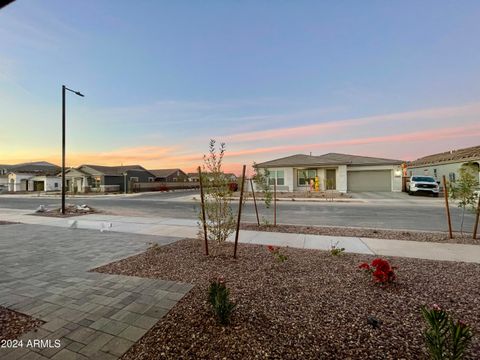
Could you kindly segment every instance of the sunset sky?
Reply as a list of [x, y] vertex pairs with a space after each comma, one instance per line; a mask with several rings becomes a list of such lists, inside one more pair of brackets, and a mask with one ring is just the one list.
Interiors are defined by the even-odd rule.
[[298, 153], [320, 154], [334, 152], [410, 160], [429, 154], [480, 144], [480, 1], [258, 1], [209, 0], [199, 1], [88, 1], [18, 0], [0, 11], [0, 164], [45, 160], [60, 164], [61, 148], [61, 84], [83, 92], [86, 98], [67, 94], [67, 165], [72, 166], [88, 163], [109, 165], [140, 164], [149, 169], [177, 167], [189, 171], [198, 166], [211, 138], [227, 143], [226, 169], [237, 172], [241, 164], [250, 164]]

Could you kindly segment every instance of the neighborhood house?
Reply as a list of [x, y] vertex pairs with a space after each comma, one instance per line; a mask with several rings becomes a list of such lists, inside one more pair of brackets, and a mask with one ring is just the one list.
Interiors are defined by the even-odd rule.
[[56, 191], [61, 190], [61, 180], [57, 177], [60, 167], [47, 162], [32, 162], [13, 165], [2, 165], [2, 173], [7, 175], [1, 175], [2, 179], [0, 182], [1, 187], [3, 188], [7, 186], [8, 191], [12, 192], [27, 191]]
[[318, 156], [298, 154], [261, 163], [256, 165], [256, 169], [268, 170], [269, 180], [270, 185], [276, 184], [278, 191], [304, 191], [312, 187], [321, 191], [326, 190], [335, 190], [339, 192], [398, 192], [402, 191], [402, 161], [389, 159], [335, 153], [329, 153]]
[[67, 191], [72, 192], [87, 192], [91, 191], [106, 192], [113, 192], [118, 191], [123, 192], [130, 189], [133, 183], [140, 182], [152, 182], [155, 176], [140, 165], [114, 166], [82, 165], [77, 168], [73, 168], [66, 170], [65, 178]]
[[154, 179], [155, 182], [185, 182], [189, 181], [188, 175], [180, 169], [176, 168], [177, 169], [163, 169], [149, 170], [149, 172], [153, 174], [155, 178]]
[[437, 181], [441, 181], [443, 176], [445, 175], [447, 180], [454, 182], [458, 179], [462, 166], [469, 165], [476, 169], [475, 173], [478, 181], [480, 178], [480, 146], [476, 146], [462, 149], [449, 151], [423, 157], [411, 162], [407, 166], [407, 172], [408, 176], [425, 176], [425, 175], [434, 177]]

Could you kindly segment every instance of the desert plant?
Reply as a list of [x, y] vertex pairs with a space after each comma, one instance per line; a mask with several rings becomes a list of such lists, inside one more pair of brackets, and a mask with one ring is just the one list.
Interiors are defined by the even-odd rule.
[[267, 247], [268, 251], [272, 254], [277, 261], [282, 263], [288, 259], [286, 255], [280, 253], [280, 249], [271, 245], [268, 245]]
[[338, 240], [335, 244], [331, 243], [331, 247], [330, 252], [332, 256], [338, 256], [342, 255], [342, 254], [345, 250], [345, 248], [341, 247], [342, 248], [338, 247], [338, 242], [339, 244]]
[[471, 210], [475, 212], [476, 210], [477, 199], [478, 195], [475, 191], [479, 185], [475, 172], [477, 171], [475, 167], [471, 164], [466, 164], [461, 167], [459, 171], [460, 175], [458, 181], [448, 183], [449, 191], [449, 196], [453, 199], [458, 200], [458, 205], [462, 210], [461, 226], [460, 228], [463, 235], [463, 229], [464, 219], [465, 213], [467, 209]]
[[211, 305], [214, 312], [219, 322], [224, 325], [227, 325], [230, 321], [231, 316], [236, 306], [229, 298], [229, 290], [226, 286], [224, 278], [220, 277], [210, 283], [208, 290], [208, 300]]
[[432, 360], [459, 360], [463, 359], [466, 350], [473, 336], [471, 327], [460, 321], [454, 321], [451, 317], [445, 310], [434, 304], [431, 309], [424, 306], [421, 308], [422, 314], [427, 324], [427, 328], [424, 332], [424, 336], [428, 351]]
[[397, 267], [392, 267], [388, 261], [380, 258], [376, 258], [370, 263], [372, 264], [364, 263], [360, 264], [359, 267], [361, 269], [372, 275], [372, 278], [374, 282], [381, 285], [381, 286], [385, 286], [389, 284], [394, 282], [396, 278], [396, 275], [394, 271]]
[[[232, 209], [230, 205], [232, 192], [229, 187], [229, 180], [222, 170], [222, 163], [225, 152], [225, 144], [221, 143], [217, 151], [216, 141], [212, 139], [209, 145], [209, 154], [204, 156], [204, 173], [202, 173], [202, 183], [204, 184], [205, 198], [205, 218], [204, 220], [201, 210], [199, 214], [200, 226], [205, 222], [207, 227], [208, 239], [219, 244], [225, 242], [229, 235], [234, 232], [236, 223]], [[203, 234], [203, 226], [201, 226], [201, 231]]]
[[269, 226], [271, 225], [267, 218], [266, 219], [263, 215], [262, 218], [261, 225], [265, 226]]

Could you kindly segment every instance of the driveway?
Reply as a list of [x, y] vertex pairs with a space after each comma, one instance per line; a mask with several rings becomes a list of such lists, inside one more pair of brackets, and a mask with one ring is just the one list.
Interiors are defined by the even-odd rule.
[[[153, 243], [168, 244], [178, 238], [115, 233], [86, 230], [74, 230], [38, 225], [13, 224], [0, 226], [0, 305], [34, 317], [45, 322], [38, 330], [23, 335], [24, 347], [16, 349], [0, 349], [0, 356], [3, 360], [20, 358], [50, 359], [116, 359], [122, 355], [160, 319], [191, 289], [191, 285], [176, 282], [88, 272], [92, 268], [142, 252]], [[25, 348], [28, 339], [58, 339], [62, 342], [60, 348]]]
[[434, 197], [428, 194], [422, 194], [411, 196], [404, 192], [350, 192], [349, 194], [352, 198], [356, 199], [371, 200], [396, 200], [406, 202], [421, 202], [429, 204], [439, 203], [443, 203], [443, 198], [439, 197]]

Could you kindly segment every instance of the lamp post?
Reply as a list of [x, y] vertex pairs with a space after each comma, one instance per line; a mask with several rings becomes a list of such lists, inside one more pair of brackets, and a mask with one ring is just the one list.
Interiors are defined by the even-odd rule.
[[66, 182], [65, 177], [65, 108], [66, 90], [67, 90], [79, 96], [84, 97], [84, 95], [77, 91], [68, 88], [64, 85], [62, 85], [62, 205], [61, 210], [62, 214], [65, 214], [65, 192], [66, 194], [65, 186]]
[[124, 194], [127, 194], [127, 177], [128, 173], [126, 172], [123, 173], [124, 177]]

